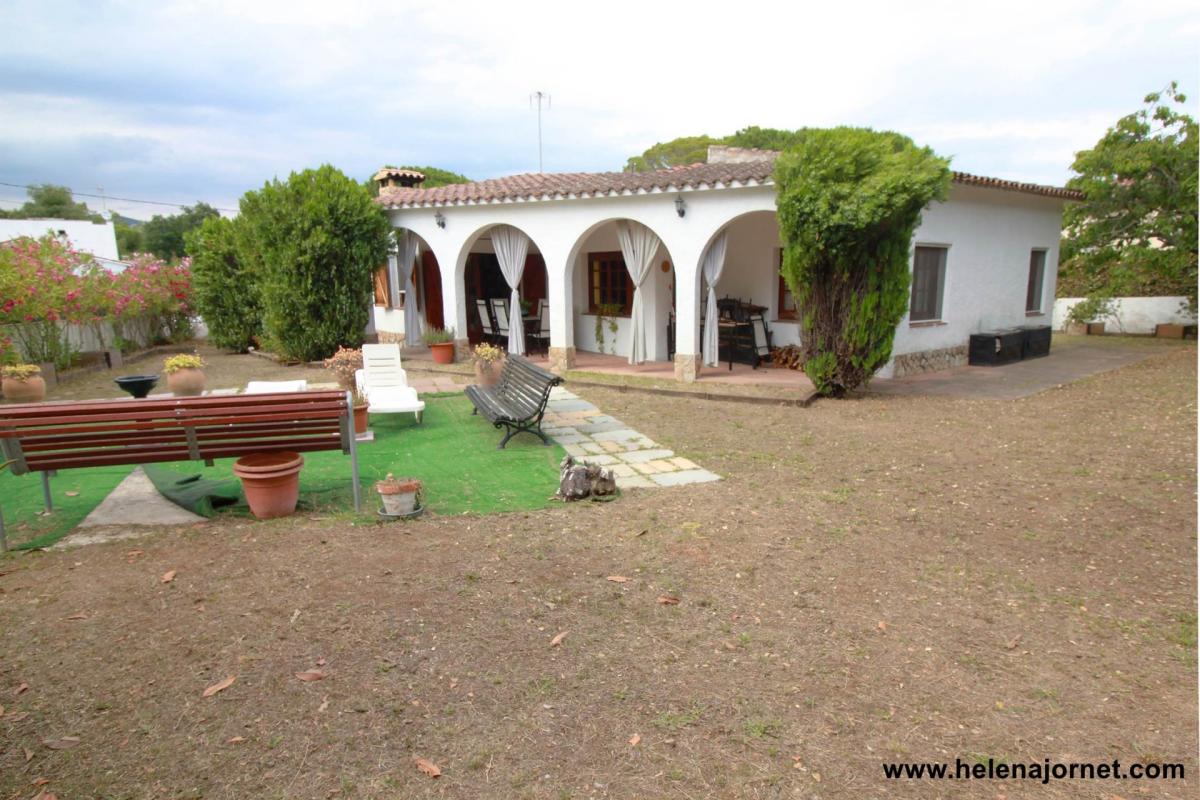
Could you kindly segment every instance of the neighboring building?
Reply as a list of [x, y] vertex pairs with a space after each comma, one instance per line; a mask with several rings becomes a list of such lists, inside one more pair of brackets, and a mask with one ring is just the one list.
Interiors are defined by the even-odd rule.
[[[510, 297], [489, 232], [498, 225], [513, 226], [529, 238], [520, 287], [522, 300], [548, 300], [550, 323], [550, 361], [557, 370], [571, 367], [576, 350], [596, 351], [596, 313], [603, 304], [616, 308], [616, 354], [628, 355], [631, 348], [633, 285], [618, 236], [618, 223], [639, 223], [657, 236], [658, 246], [642, 286], [646, 360], [674, 360], [678, 379], [695, 380], [701, 361], [700, 323], [707, 296], [701, 266], [709, 247], [723, 235], [727, 250], [715, 294], [763, 306], [777, 345], [800, 342], [799, 320], [779, 272], [781, 245], [775, 213], [774, 153], [713, 147], [707, 163], [643, 173], [529, 174], [428, 189], [421, 188], [420, 173], [380, 174], [380, 202], [388, 211], [393, 225], [412, 234], [416, 266], [406, 284], [402, 268], [377, 283], [375, 325], [382, 340], [401, 337], [406, 314], [415, 309], [422, 324], [456, 329], [460, 345], [479, 340], [480, 328], [476, 298]], [[892, 361], [879, 372], [879, 378], [965, 363], [968, 335], [976, 331], [1027, 324], [1049, 324], [1055, 291], [1062, 209], [1079, 195], [1065, 189], [955, 173], [948, 200], [928, 206], [914, 238], [911, 309], [898, 326]], [[603, 349], [612, 352], [611, 334]]]
[[120, 263], [114, 223], [110, 222], [96, 223], [86, 220], [70, 220], [43, 218], [28, 219], [0, 219], [0, 242], [26, 236], [38, 238], [50, 233], [66, 239], [75, 250], [91, 253], [103, 262], [109, 268], [124, 267]]

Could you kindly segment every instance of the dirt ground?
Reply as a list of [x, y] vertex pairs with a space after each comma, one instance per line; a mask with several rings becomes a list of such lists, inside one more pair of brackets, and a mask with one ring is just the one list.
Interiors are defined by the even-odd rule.
[[[227, 521], [63, 553], [39, 553], [0, 560], [0, 797], [117, 798], [860, 798], [1195, 797], [1197, 761], [1196, 560], [1196, 348], [1183, 345], [1132, 366], [1018, 401], [871, 396], [795, 409], [588, 389], [581, 393], [604, 410], [727, 479], [718, 483], [628, 493], [616, 503], [564, 506], [537, 513], [426, 519], [398, 527], [330, 520]], [[884, 781], [884, 762], [953, 760], [1182, 762], [1184, 781], [965, 782]], [[418, 769], [418, 757], [441, 768], [436, 780]], [[232, 677], [234, 683], [207, 698], [203, 691]]]

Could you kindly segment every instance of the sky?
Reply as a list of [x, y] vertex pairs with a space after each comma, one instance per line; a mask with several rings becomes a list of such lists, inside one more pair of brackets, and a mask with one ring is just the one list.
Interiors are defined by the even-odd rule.
[[[386, 164], [433, 165], [478, 179], [538, 170], [538, 130], [531, 92], [551, 95], [541, 120], [545, 171], [618, 171], [627, 159], [659, 141], [695, 134], [723, 135], [750, 125], [785, 128], [850, 124], [899, 131], [951, 158], [955, 170], [1059, 186], [1068, 179], [1074, 152], [1091, 147], [1118, 118], [1139, 108], [1144, 95], [1178, 79], [1194, 117], [1200, 89], [1200, 7], [1193, 2], [1051, 2], [763, 3], [568, 2], [379, 2], [286, 0], [79, 2], [5, 0], [0, 6], [0, 184], [57, 183], [91, 194], [181, 204], [203, 201], [233, 211], [242, 193], [295, 171], [329, 162], [359, 180]], [[89, 204], [143, 219], [172, 207], [80, 197]], [[25, 197], [21, 188], [0, 185], [0, 208], [15, 208]]]

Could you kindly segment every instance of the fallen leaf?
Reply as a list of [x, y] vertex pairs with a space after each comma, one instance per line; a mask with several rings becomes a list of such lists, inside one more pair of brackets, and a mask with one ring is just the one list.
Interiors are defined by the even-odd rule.
[[33, 798], [33, 800], [58, 800], [57, 795], [49, 792], [43, 792]]
[[46, 785], [50, 783], [50, 780], [43, 777], [39, 777], [32, 782], [32, 785], [36, 787]]
[[138, 549], [127, 551], [126, 556], [129, 558], [135, 558], [145, 552], [139, 549]]
[[239, 736], [235, 736], [226, 741], [227, 743], [232, 744], [242, 743], [246, 741], [245, 737]]
[[877, 624], [877, 629], [881, 632], [886, 632], [887, 628], [887, 623], [881, 620]]
[[815, 772], [811, 774], [814, 780], [814, 781], [819, 782], [821, 781], [821, 776], [819, 772]]
[[0, 705], [0, 717], [3, 717], [5, 712], [5, 707], [2, 705]]
[[1006, 649], [1012, 650], [1016, 648], [1019, 644], [1022, 638], [1022, 634], [1018, 634], [1006, 643]]
[[323, 657], [321, 657], [316, 660], [316, 665], [319, 666], [324, 666], [326, 663], [326, 659]]
[[564, 631], [557, 634], [551, 641], [549, 646], [553, 647], [559, 646], [562, 642], [568, 635], [569, 631]]
[[19, 695], [27, 691], [29, 688], [28, 684], [23, 682], [14, 690], [14, 695]]
[[323, 700], [323, 701], [318, 708], [318, 712], [324, 712], [328, 708], [329, 704], [329, 699], [327, 695]]
[[160, 581], [165, 584], [173, 581], [177, 573], [177, 570], [170, 570], [162, 575]]
[[29, 716], [29, 712], [16, 712], [8, 715], [8, 720], [14, 724], [23, 720]]
[[88, 618], [86, 613], [80, 612], [67, 617], [66, 620], [85, 620]]
[[64, 492], [65, 496], [70, 497], [75, 497], [79, 496], [79, 491], [73, 491], [69, 490]]
[[230, 687], [236, 680], [236, 676], [231, 675], [218, 683], [211, 685], [203, 691], [202, 696], [206, 698], [214, 695]]
[[307, 671], [295, 673], [295, 677], [304, 682], [312, 682], [319, 681], [325, 678], [327, 676], [324, 672], [317, 670], [311, 670]]
[[616, 575], [611, 575], [605, 579], [612, 582], [621, 583], [628, 582], [629, 578], [624, 576]]
[[631, 747], [632, 746], [636, 746], [640, 743], [641, 739], [640, 734], [635, 734], [628, 740]]
[[25, 761], [27, 763], [33, 759], [34, 755], [33, 751], [27, 748], [23, 748], [23, 752]]
[[430, 761], [420, 757], [415, 758], [416, 767], [422, 772], [432, 778], [437, 778], [441, 775], [441, 771], [437, 765]]
[[43, 740], [43, 744], [49, 749], [60, 750], [72, 748], [80, 743], [79, 737], [62, 737], [55, 739]]
[[681, 601], [677, 597], [666, 595], [660, 595], [657, 599], [657, 603], [665, 605], [677, 605]]

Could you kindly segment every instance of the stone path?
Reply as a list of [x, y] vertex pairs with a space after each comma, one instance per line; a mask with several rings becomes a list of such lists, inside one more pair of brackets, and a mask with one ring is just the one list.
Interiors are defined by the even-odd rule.
[[554, 387], [543, 422], [544, 432], [562, 445], [567, 453], [582, 461], [612, 469], [620, 488], [654, 488], [720, 480], [719, 476], [675, 454], [611, 416], [605, 414], [596, 406], [561, 387]]

